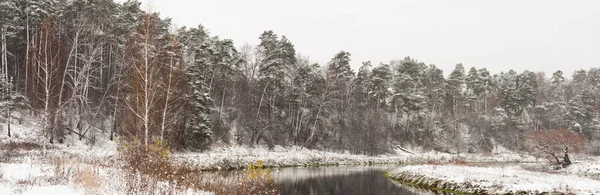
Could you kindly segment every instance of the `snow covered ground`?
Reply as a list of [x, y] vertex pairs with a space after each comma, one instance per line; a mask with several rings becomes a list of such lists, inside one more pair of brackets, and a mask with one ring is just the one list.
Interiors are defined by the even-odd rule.
[[[79, 141], [76, 136], [71, 137], [62, 144], [51, 145], [39, 130], [40, 128], [34, 120], [25, 120], [23, 124], [11, 124], [11, 131], [12, 137], [7, 137], [6, 126], [0, 127], [0, 195], [25, 194], [45, 195], [98, 194], [131, 194], [126, 185], [127, 174], [120, 168], [120, 164], [117, 160], [117, 146], [115, 142], [106, 139], [106, 135], [99, 135], [96, 144], [91, 145], [83, 141]], [[179, 194], [213, 194], [208, 192], [196, 191], [191, 189], [175, 191], [167, 183], [157, 182], [154, 194], [174, 193]]]
[[175, 161], [179, 163], [184, 163], [202, 169], [215, 169], [242, 168], [258, 160], [262, 161], [264, 165], [272, 167], [304, 166], [319, 165], [349, 165], [372, 164], [420, 164], [434, 161], [442, 163], [455, 161], [468, 162], [533, 162], [541, 160], [531, 156], [517, 153], [499, 147], [490, 154], [464, 154], [458, 155], [433, 151], [425, 152], [417, 152], [413, 151], [412, 154], [400, 150], [396, 150], [392, 153], [375, 156], [357, 155], [351, 154], [346, 152], [344, 153], [321, 151], [297, 147], [276, 147], [270, 150], [265, 147], [250, 148], [237, 146], [227, 147], [215, 148], [202, 153], [175, 153]]
[[517, 165], [485, 167], [447, 165], [415, 165], [402, 167], [395, 170], [390, 173], [391, 178], [411, 178], [415, 181], [424, 182], [428, 185], [438, 182], [440, 186], [447, 182], [447, 186], [454, 186], [456, 191], [471, 192], [476, 189], [484, 189], [493, 194], [496, 193], [502, 194], [502, 193], [523, 191], [535, 193], [538, 192], [559, 192], [579, 194], [596, 194], [600, 193], [600, 181], [593, 179], [572, 174], [559, 174], [524, 170], [521, 166]]
[[[12, 137], [8, 137], [4, 126], [0, 128], [0, 194], [128, 194], [125, 173], [120, 167], [121, 163], [117, 158], [117, 144], [107, 139], [107, 133], [98, 133], [97, 142], [93, 145], [83, 141], [79, 141], [76, 136], [69, 137], [64, 144], [50, 144], [39, 129], [43, 129], [33, 120], [26, 120], [21, 124], [11, 124]], [[397, 149], [393, 153], [376, 156], [356, 155], [345, 152], [328, 152], [296, 147], [282, 147], [278, 146], [270, 150], [265, 147], [248, 148], [239, 146], [218, 147], [202, 153], [183, 152], [172, 154], [175, 162], [203, 169], [213, 169], [242, 168], [261, 159], [265, 165], [274, 167], [318, 165], [394, 164], [402, 163], [407, 164], [419, 164], [435, 162], [441, 163], [448, 162], [513, 162], [534, 161], [539, 160], [530, 156], [517, 153], [499, 147], [490, 154], [453, 154], [430, 151], [425, 152], [418, 149], [412, 149], [412, 154]], [[177, 194], [209, 194], [211, 193], [188, 190]], [[159, 184], [157, 190], [169, 190], [168, 184]], [[596, 168], [600, 176], [600, 163]]]

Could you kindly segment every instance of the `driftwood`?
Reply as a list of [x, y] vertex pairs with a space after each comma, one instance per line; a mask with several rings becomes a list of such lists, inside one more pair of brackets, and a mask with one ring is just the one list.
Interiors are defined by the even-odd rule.
[[568, 153], [569, 151], [569, 147], [567, 146], [565, 147], [564, 154], [561, 161], [555, 152], [551, 151], [546, 148], [539, 145], [537, 145], [537, 147], [547, 153], [553, 157], [556, 162], [549, 164], [549, 166], [561, 166], [558, 168], [565, 168], [572, 164], [572, 162], [570, 158]]
[[405, 152], [410, 154], [415, 155], [415, 153], [410, 151], [410, 150], [404, 148], [398, 145], [396, 145], [396, 149], [397, 148]]

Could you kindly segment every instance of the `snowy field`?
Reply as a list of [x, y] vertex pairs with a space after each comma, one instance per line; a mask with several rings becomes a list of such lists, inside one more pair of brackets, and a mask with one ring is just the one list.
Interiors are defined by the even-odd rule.
[[[440, 186], [446, 183], [456, 187], [455, 191], [471, 192], [476, 189], [484, 189], [493, 194], [501, 194], [511, 192], [525, 191], [530, 193], [553, 192], [559, 192], [579, 194], [596, 194], [600, 193], [600, 181], [590, 178], [568, 173], [570, 168], [561, 171], [557, 173], [542, 172], [525, 170], [522, 166], [516, 165], [497, 167], [483, 167], [469, 166], [447, 165], [416, 165], [402, 167], [395, 170], [390, 173], [391, 178], [399, 178], [403, 176], [417, 180], [423, 181], [429, 185], [436, 183], [441, 181]], [[584, 164], [574, 166], [575, 170], [580, 170], [576, 166], [586, 165]]]
[[[38, 130], [42, 129], [32, 119], [20, 125], [16, 124], [11, 125], [12, 137], [8, 137], [5, 125], [0, 132], [0, 195], [24, 194], [49, 195], [94, 194], [132, 194], [131, 190], [126, 187], [126, 180], [133, 181], [139, 178], [126, 178], [127, 174], [120, 168], [120, 164], [117, 160], [117, 150], [116, 143], [108, 140], [105, 135], [98, 135], [98, 141], [93, 145], [80, 141], [74, 136], [64, 142], [66, 144], [57, 144], [51, 145]], [[213, 194], [205, 192], [191, 190], [183, 191], [175, 191], [166, 183], [157, 182], [154, 194], [174, 193], [179, 194]], [[137, 194], [145, 194], [144, 192], [132, 193]]]

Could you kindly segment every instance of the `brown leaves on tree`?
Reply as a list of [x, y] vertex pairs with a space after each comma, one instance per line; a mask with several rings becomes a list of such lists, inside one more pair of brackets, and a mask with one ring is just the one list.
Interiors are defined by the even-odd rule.
[[559, 130], [544, 131], [540, 131], [529, 135], [528, 138], [534, 145], [532, 146], [539, 146], [544, 147], [549, 150], [557, 152], [563, 151], [567, 146], [570, 151], [577, 153], [581, 151], [585, 145], [587, 141], [583, 136], [569, 130], [565, 129], [557, 129]]
[[[539, 155], [539, 153], [544, 153], [552, 161], [556, 161], [556, 164], [562, 165], [564, 167], [572, 163], [568, 154], [570, 150], [576, 153], [581, 152], [587, 141], [583, 136], [569, 130], [563, 129], [556, 130], [546, 131], [541, 131], [533, 133], [528, 136], [528, 141], [532, 150]], [[563, 155], [564, 152], [563, 161], [559, 160], [559, 156]]]

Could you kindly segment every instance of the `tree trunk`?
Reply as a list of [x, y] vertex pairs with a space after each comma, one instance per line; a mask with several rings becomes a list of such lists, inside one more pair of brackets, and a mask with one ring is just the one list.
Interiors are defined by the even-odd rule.
[[10, 106], [7, 110], [7, 124], [8, 136], [11, 137], [11, 126], [10, 128], [11, 123], [10, 121], [11, 117]]

